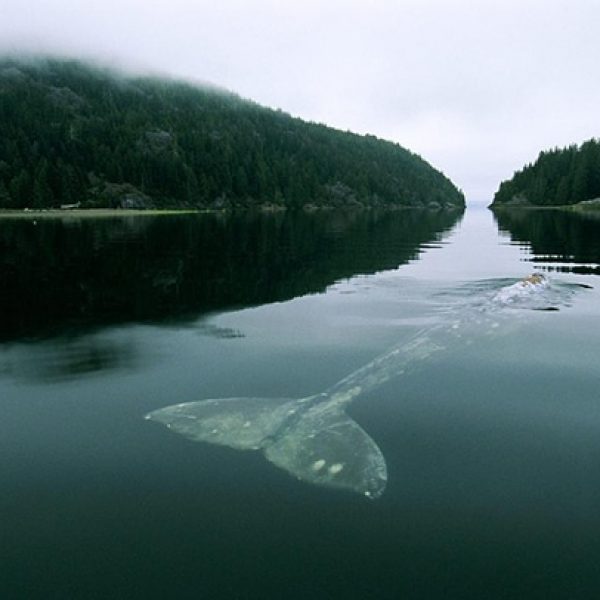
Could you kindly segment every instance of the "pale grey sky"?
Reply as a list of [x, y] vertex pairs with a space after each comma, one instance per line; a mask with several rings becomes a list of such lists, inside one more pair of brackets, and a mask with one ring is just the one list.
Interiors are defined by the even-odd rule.
[[527, 162], [535, 159], [540, 149], [566, 145], [600, 135], [600, 77], [598, 73], [600, 0], [369, 0], [281, 0], [104, 0], [94, 3], [82, 0], [0, 0], [0, 51], [31, 51], [56, 52], [84, 58], [96, 58], [106, 64], [154, 71], [222, 86], [260, 103], [336, 127], [393, 140], [418, 153], [449, 176], [465, 192], [470, 202], [489, 202], [500, 181]]

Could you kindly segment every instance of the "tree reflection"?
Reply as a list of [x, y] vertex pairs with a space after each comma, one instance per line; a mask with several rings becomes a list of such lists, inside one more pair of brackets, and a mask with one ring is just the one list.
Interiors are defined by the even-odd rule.
[[107, 219], [63, 219], [3, 221], [0, 230], [0, 339], [49, 336], [117, 323], [192, 320], [208, 312], [284, 300], [309, 293], [320, 292], [333, 282], [357, 274], [395, 268], [419, 255], [422, 244], [437, 240], [460, 219], [461, 212], [437, 212], [415, 211], [387, 212], [364, 211], [352, 213], [297, 213], [142, 217]]
[[[493, 213], [500, 231], [508, 233], [514, 242], [527, 242], [531, 244], [532, 257], [531, 261], [539, 264], [540, 269], [583, 274], [600, 274], [600, 215], [592, 212], [588, 213], [557, 210], [532, 210], [518, 209], [508, 210], [504, 209]], [[545, 266], [544, 263], [553, 263]]]

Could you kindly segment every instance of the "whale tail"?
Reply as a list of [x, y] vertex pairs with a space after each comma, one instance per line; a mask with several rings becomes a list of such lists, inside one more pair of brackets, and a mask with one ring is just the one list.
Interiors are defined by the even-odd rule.
[[216, 444], [240, 450], [261, 450], [268, 461], [302, 481], [326, 487], [350, 490], [374, 499], [382, 495], [386, 485], [387, 473], [385, 459], [376, 443], [340, 406], [322, 401], [323, 395], [300, 399], [242, 398], [212, 399], [173, 405], [153, 411], [146, 415], [146, 419], [162, 423], [169, 429], [194, 441]]

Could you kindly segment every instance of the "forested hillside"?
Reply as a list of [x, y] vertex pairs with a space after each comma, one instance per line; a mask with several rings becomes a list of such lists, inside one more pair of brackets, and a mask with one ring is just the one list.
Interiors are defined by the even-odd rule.
[[569, 205], [600, 197], [600, 142], [594, 138], [579, 146], [573, 145], [566, 148], [541, 152], [535, 163], [528, 165], [514, 174], [513, 178], [502, 183], [495, 195], [492, 206], [511, 205], [515, 206], [524, 205], [554, 206]]
[[361, 136], [301, 120], [216, 89], [156, 78], [133, 78], [73, 61], [46, 59], [26, 60], [0, 59], [0, 208], [39, 208], [78, 204], [84, 207], [248, 207], [258, 205], [279, 205], [291, 208], [306, 206], [464, 206], [464, 197], [446, 177], [416, 155], [398, 145], [369, 136]]

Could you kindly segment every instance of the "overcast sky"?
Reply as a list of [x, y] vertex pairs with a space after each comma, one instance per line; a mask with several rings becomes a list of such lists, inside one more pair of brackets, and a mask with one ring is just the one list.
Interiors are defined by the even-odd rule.
[[43, 51], [97, 59], [108, 65], [155, 71], [222, 86], [260, 103], [336, 127], [393, 140], [418, 153], [448, 176], [466, 192], [469, 201], [489, 202], [500, 181], [527, 162], [534, 160], [541, 149], [566, 145], [599, 136], [600, 104], [600, 0], [498, 0], [320, 0], [285, 1], [195, 0], [0, 0], [0, 51]]

